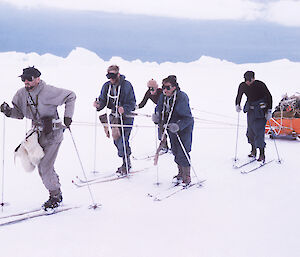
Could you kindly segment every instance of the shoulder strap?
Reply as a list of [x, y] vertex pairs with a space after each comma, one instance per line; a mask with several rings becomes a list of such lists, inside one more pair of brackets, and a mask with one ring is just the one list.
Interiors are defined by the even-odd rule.
[[[30, 93], [28, 91], [27, 101], [27, 105], [28, 105], [33, 116], [35, 120], [38, 120], [38, 117], [40, 117], [40, 115], [38, 111], [38, 95], [36, 95], [36, 101], [35, 103]], [[36, 107], [35, 108], [35, 112], [33, 109], [32, 111], [32, 106]]]

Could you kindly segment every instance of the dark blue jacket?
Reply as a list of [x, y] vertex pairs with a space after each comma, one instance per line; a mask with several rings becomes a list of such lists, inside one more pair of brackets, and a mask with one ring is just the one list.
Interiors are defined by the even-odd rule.
[[[134, 91], [132, 86], [130, 82], [126, 80], [124, 75], [120, 75], [120, 87], [121, 85], [118, 106], [122, 106], [124, 109], [124, 115], [129, 114], [135, 109], [136, 104], [136, 100]], [[98, 109], [99, 111], [103, 109], [107, 104], [107, 96], [110, 85], [110, 81], [107, 81], [102, 87], [100, 95], [98, 99], [100, 103], [100, 107]], [[115, 112], [116, 110], [116, 105], [114, 104], [112, 99], [110, 97], [107, 107]]]
[[[175, 103], [173, 111], [169, 123], [177, 123], [179, 126], [180, 131], [181, 131], [190, 126], [193, 126], [194, 122], [194, 121], [189, 104], [189, 99], [187, 95], [187, 94], [180, 90], [177, 90], [176, 100]], [[160, 115], [160, 120], [162, 116], [162, 114], [165, 95], [161, 94], [156, 108], [156, 112]]]
[[[189, 155], [190, 150], [191, 152], [192, 140], [192, 136], [194, 121], [189, 104], [189, 100], [187, 94], [179, 90], [177, 90], [175, 103], [170, 119], [169, 123], [177, 123], [179, 127], [177, 134], [172, 133], [168, 130], [168, 134], [170, 139], [172, 152], [175, 157], [175, 162], [179, 165], [183, 167], [190, 166]], [[162, 113], [163, 111], [164, 101], [166, 97], [161, 93], [156, 110], [160, 114], [160, 119], [164, 116], [164, 123], [168, 122], [167, 121], [167, 115]], [[185, 150], [188, 155], [188, 158], [187, 158], [179, 141], [177, 135], [178, 135]]]

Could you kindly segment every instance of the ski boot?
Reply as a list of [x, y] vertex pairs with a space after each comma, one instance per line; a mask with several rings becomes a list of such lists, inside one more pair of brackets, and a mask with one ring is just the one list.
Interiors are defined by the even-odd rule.
[[259, 162], [265, 163], [265, 151], [264, 150], [266, 149], [262, 148], [259, 148], [260, 152], [259, 157], [257, 160]]
[[192, 167], [188, 166], [186, 167], [182, 167], [183, 177], [183, 181], [182, 183], [183, 187], [187, 188], [188, 187], [190, 186], [191, 181], [190, 172], [190, 168]]
[[42, 205], [42, 207], [45, 211], [52, 210], [58, 207], [61, 203], [63, 199], [60, 189], [58, 193], [56, 191], [55, 193], [51, 192], [50, 191], [50, 196], [48, 200]]
[[[123, 159], [123, 163], [118, 169], [116, 172], [118, 175], [119, 176], [126, 176], [127, 174], [126, 161], [124, 157]], [[127, 158], [128, 172], [129, 172], [131, 168], [131, 163], [129, 155]]]
[[118, 176], [123, 176], [127, 175], [127, 173], [126, 166], [123, 165], [119, 167], [116, 172]]
[[256, 156], [257, 152], [255, 147], [253, 146], [255, 145], [251, 145], [252, 147], [250, 154], [247, 156], [251, 158], [256, 158]]
[[178, 173], [177, 175], [173, 177], [172, 183], [176, 185], [181, 184], [183, 180], [182, 169], [183, 168], [179, 165], [177, 165], [178, 167]]

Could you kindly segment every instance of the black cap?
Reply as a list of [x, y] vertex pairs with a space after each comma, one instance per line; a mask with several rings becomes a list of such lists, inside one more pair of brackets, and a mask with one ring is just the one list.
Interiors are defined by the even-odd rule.
[[244, 75], [245, 81], [251, 81], [251, 79], [254, 79], [255, 75], [256, 74], [252, 71], [247, 71], [247, 73], [246, 71]]
[[173, 86], [178, 87], [177, 78], [175, 75], [169, 75], [168, 77], [163, 80], [163, 82], [168, 82]]
[[33, 66], [31, 67], [30, 67], [23, 69], [23, 75], [22, 73], [19, 77], [23, 78], [28, 77], [33, 77], [35, 78], [40, 77], [41, 73], [40, 71]]

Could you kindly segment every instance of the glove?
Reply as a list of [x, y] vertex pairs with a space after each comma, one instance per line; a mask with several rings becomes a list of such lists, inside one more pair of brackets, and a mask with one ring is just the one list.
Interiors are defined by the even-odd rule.
[[236, 105], [236, 112], [240, 112], [242, 110], [240, 105]]
[[69, 128], [72, 122], [72, 119], [69, 117], [64, 117], [64, 123], [67, 128]]
[[100, 103], [98, 99], [96, 97], [96, 99], [93, 104], [93, 106], [97, 109], [95, 110], [100, 111], [99, 106], [100, 108]]
[[11, 109], [7, 103], [5, 102], [3, 102], [0, 108], [1, 109], [1, 113], [2, 112], [8, 117], [12, 116], [11, 115]]
[[169, 123], [168, 126], [169, 131], [172, 133], [177, 133], [179, 130], [179, 125], [176, 123]]
[[265, 112], [265, 117], [268, 122], [272, 117], [272, 109], [268, 109], [266, 113]]
[[159, 122], [159, 114], [155, 113], [153, 114], [152, 115], [152, 121], [156, 124], [160, 123]]

